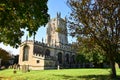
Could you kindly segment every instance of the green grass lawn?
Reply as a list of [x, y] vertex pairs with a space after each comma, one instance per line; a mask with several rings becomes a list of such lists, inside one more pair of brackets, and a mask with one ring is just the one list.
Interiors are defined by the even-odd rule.
[[[25, 73], [23, 73], [20, 71], [18, 69], [16, 74], [13, 73], [13, 69], [7, 69], [5, 70], [0, 70], [0, 80], [110, 80], [109, 76], [110, 72], [110, 69], [69, 69], [53, 70], [46, 70], [32, 71]], [[117, 75], [119, 75], [120, 77], [120, 69], [117, 69]], [[119, 78], [118, 80], [120, 80]]]

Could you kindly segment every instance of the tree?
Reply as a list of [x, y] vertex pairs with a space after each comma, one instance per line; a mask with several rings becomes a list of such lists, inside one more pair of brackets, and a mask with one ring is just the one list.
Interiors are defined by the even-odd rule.
[[9, 53], [5, 50], [1, 48], [0, 49], [0, 58], [2, 59], [2, 63], [0, 64], [8, 66], [9, 65], [8, 62], [9, 64], [8, 60], [11, 58], [10, 53]]
[[104, 62], [108, 63], [106, 62], [108, 62], [105, 56], [103, 55], [105, 55], [104, 52], [98, 45], [94, 44], [94, 43], [91, 39], [86, 37], [87, 38], [82, 37], [84, 38], [79, 38], [77, 39], [79, 42], [75, 44], [73, 44], [73, 47], [75, 47], [77, 55], [78, 55], [77, 60], [77, 61], [82, 62], [91, 62], [96, 65], [94, 66], [96, 67], [102, 67], [101, 63], [102, 64]]
[[69, 23], [69, 26], [71, 30], [72, 35], [77, 37], [79, 38], [83, 37], [86, 38], [86, 37], [91, 39], [95, 43], [105, 52], [105, 54], [108, 58], [110, 62], [112, 73], [111, 72], [112, 78], [115, 78], [116, 76], [115, 61], [115, 57], [118, 53], [119, 55], [118, 48], [119, 48], [118, 43], [120, 40], [120, 1], [118, 0], [68, 0], [68, 4], [72, 11], [70, 15], [71, 15]]
[[115, 60], [119, 67], [120, 69], [120, 53], [116, 55]]
[[30, 36], [35, 35], [37, 30], [38, 30], [39, 27], [44, 25], [48, 22], [49, 16], [50, 15], [46, 12], [48, 11], [47, 2], [49, 0], [1, 0], [0, 3], [0, 42], [3, 42], [5, 44], [9, 44], [9, 45], [14, 47], [17, 48], [21, 42], [21, 38], [24, 34], [23, 29], [27, 29], [27, 31], [29, 31]]

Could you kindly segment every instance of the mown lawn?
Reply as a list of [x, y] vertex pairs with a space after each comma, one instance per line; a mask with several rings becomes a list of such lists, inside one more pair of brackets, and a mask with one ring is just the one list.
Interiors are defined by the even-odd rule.
[[[13, 73], [13, 69], [8, 69], [4, 70], [0, 70], [0, 80], [111, 80], [109, 77], [110, 73], [110, 69], [69, 69], [53, 70], [46, 70], [32, 71], [25, 73], [21, 73], [23, 72], [19, 70], [18, 69], [16, 74]], [[117, 76], [118, 74], [120, 78], [120, 69], [117, 69]], [[120, 80], [120, 79], [114, 79], [116, 80]]]

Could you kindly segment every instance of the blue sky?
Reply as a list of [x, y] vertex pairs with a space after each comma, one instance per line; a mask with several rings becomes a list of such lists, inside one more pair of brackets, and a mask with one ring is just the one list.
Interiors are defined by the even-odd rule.
[[[50, 18], [52, 18], [56, 17], [57, 12], [61, 12], [61, 16], [62, 18], [67, 17], [69, 16], [70, 10], [68, 6], [66, 5], [66, 1], [68, 0], [48, 0], [48, 10], [49, 8], [48, 13], [50, 14]], [[37, 32], [36, 36], [35, 37], [37, 41], [41, 41], [43, 37], [44, 39], [46, 36], [46, 27], [40, 27], [38, 31]], [[12, 47], [8, 46], [6, 46], [1, 43], [0, 46], [2, 48], [6, 50], [11, 53], [17, 55], [15, 54], [19, 54], [19, 48], [17, 49], [13, 49]], [[68, 39], [68, 40], [71, 44], [72, 41], [75, 41], [75, 39], [73, 39], [73, 38], [69, 36]], [[22, 38], [22, 42], [23, 41], [25, 40], [28, 33], [26, 31], [25, 34]], [[33, 37], [29, 38], [31, 40], [34, 38], [31, 38]]]

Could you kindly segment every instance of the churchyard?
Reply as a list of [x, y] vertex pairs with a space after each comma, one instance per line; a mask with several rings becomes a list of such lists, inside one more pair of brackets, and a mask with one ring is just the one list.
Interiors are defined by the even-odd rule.
[[[68, 69], [52, 70], [35, 70], [37, 71], [32, 70], [28, 72], [25, 73], [20, 70], [16, 70], [16, 73], [14, 73], [14, 69], [10, 69], [0, 70], [0, 80], [113, 80], [111, 79], [110, 78], [110, 69], [100, 69], [96, 68], [98, 69], [94, 68], [83, 68], [79, 69]], [[118, 78], [120, 77], [120, 69], [115, 70], [117, 71]], [[115, 80], [120, 80], [120, 79], [114, 79]]]

